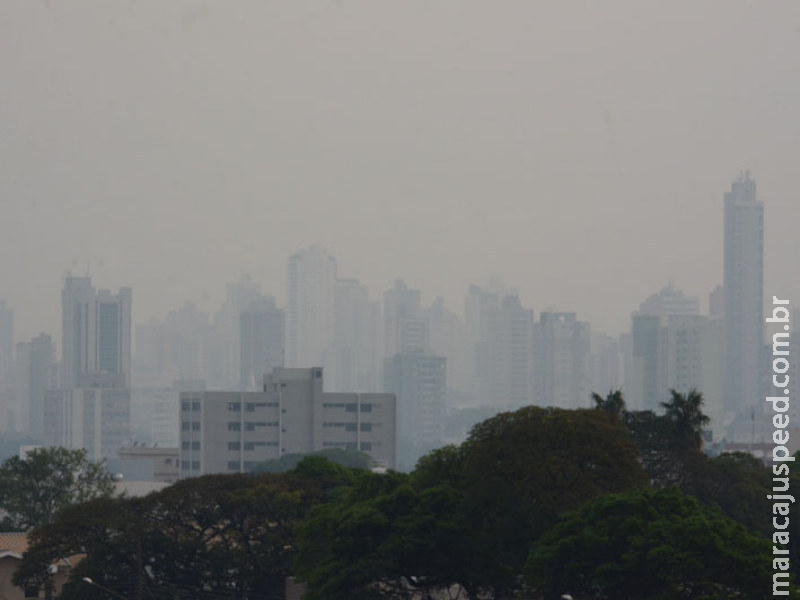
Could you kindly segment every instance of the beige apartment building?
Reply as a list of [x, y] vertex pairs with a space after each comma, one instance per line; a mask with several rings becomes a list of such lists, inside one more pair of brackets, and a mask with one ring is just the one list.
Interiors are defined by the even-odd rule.
[[326, 393], [322, 392], [323, 368], [310, 368], [278, 368], [264, 376], [262, 392], [240, 392], [218, 391], [180, 393], [180, 474], [182, 478], [214, 473], [245, 472], [261, 462], [287, 454], [312, 452], [329, 448], [360, 450], [371, 455], [377, 465], [395, 469], [396, 427], [396, 398], [394, 394], [376, 393]]

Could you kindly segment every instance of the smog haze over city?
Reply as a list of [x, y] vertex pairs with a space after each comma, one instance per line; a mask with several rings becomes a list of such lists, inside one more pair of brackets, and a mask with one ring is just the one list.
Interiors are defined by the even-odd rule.
[[347, 0], [311, 2], [6, 1], [0, 4], [0, 117], [4, 141], [0, 154], [0, 294], [14, 310], [16, 340], [47, 331], [60, 339], [60, 292], [65, 272], [90, 276], [97, 287], [132, 287], [135, 324], [191, 301], [211, 312], [224, 301], [225, 284], [248, 275], [284, 305], [287, 257], [316, 242], [337, 258], [339, 276], [360, 278], [377, 300], [397, 277], [422, 291], [425, 304], [442, 295], [448, 307], [462, 314], [467, 287], [496, 278], [519, 291], [522, 303], [537, 312], [552, 309], [575, 311], [595, 329], [615, 335], [629, 328], [631, 311], [669, 281], [702, 301], [722, 281], [723, 195], [742, 170], [749, 170], [764, 204], [764, 293], [800, 299], [797, 177], [800, 131], [800, 4], [792, 1], [753, 3], [737, 1], [683, 2], [380, 2]]

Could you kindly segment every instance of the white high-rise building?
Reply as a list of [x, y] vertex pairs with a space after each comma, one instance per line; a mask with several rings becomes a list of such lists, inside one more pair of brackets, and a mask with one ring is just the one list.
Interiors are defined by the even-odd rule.
[[330, 390], [337, 392], [353, 391], [358, 392], [377, 392], [380, 388], [381, 349], [380, 344], [380, 304], [376, 301], [370, 300], [367, 287], [355, 279], [338, 279], [336, 284], [334, 350], [332, 358], [333, 369], [327, 372], [330, 379]]
[[533, 328], [533, 344], [534, 366], [533, 370], [534, 402], [540, 406], [554, 406], [562, 408], [586, 408], [590, 406], [590, 390], [591, 372], [590, 349], [591, 336], [589, 323], [577, 320], [575, 312], [542, 312]]
[[17, 430], [20, 426], [15, 404], [12, 373], [14, 341], [13, 318], [13, 310], [9, 309], [4, 300], [0, 300], [0, 432]]
[[337, 261], [320, 246], [313, 246], [296, 253], [289, 258], [287, 264], [287, 310], [286, 333], [286, 366], [291, 367], [303, 368], [322, 365], [328, 367], [330, 360], [330, 354], [334, 343], [335, 327], [335, 296], [337, 276]]
[[732, 185], [731, 190], [724, 195], [724, 221], [725, 359], [724, 403], [727, 412], [738, 413], [762, 405], [760, 383], [762, 379], [763, 326], [764, 322], [763, 305], [763, 226], [764, 204], [756, 199], [756, 184], [745, 171]]
[[473, 285], [469, 289], [466, 301], [466, 309], [468, 340], [473, 353], [473, 364], [472, 369], [473, 381], [471, 393], [479, 406], [490, 406], [498, 409], [511, 410], [530, 404], [533, 397], [532, 384], [533, 352], [532, 343], [533, 311], [522, 306], [515, 292], [498, 286], [485, 288]]
[[69, 389], [94, 385], [102, 380], [104, 385], [112, 385], [116, 387], [126, 387], [130, 386], [131, 364], [131, 315], [132, 293], [130, 288], [121, 288], [117, 295], [105, 290], [94, 291], [90, 278], [67, 276], [62, 294], [62, 388]]

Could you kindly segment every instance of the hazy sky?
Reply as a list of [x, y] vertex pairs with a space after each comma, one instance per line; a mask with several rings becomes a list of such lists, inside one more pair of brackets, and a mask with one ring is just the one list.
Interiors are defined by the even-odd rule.
[[615, 333], [628, 327], [632, 309], [672, 278], [676, 286], [702, 298], [722, 279], [722, 198], [741, 169], [750, 169], [765, 205], [765, 294], [783, 295], [800, 305], [800, 192], [800, 2], [684, 1], [354, 1], [2, 0], [0, 12], [0, 293], [15, 308], [18, 340], [44, 330], [60, 336], [60, 289], [63, 272], [85, 273], [88, 264], [96, 287], [133, 287], [135, 323], [192, 300], [206, 310], [219, 306], [227, 283], [249, 273], [284, 304], [286, 258], [296, 250], [319, 241], [338, 259], [340, 276], [361, 278], [377, 299], [397, 276], [423, 291], [425, 301], [442, 294], [448, 306], [460, 312], [468, 285], [497, 277], [520, 290], [523, 303], [538, 312], [547, 307], [576, 311], [597, 329]]

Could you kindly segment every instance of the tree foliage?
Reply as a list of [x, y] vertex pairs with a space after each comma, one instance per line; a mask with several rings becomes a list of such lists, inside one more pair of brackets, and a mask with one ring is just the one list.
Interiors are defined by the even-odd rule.
[[311, 506], [323, 501], [339, 481], [324, 474], [314, 477], [288, 473], [279, 475], [214, 475], [184, 480], [144, 498], [102, 498], [64, 510], [53, 522], [33, 531], [29, 550], [16, 577], [17, 585], [40, 585], [47, 579], [47, 566], [59, 558], [82, 552], [87, 556], [73, 571], [72, 580], [61, 592], [65, 600], [85, 598], [92, 593], [80, 579], [87, 577], [129, 598], [134, 590], [142, 588], [158, 597], [185, 599], [210, 596], [225, 598], [280, 597], [296, 551], [294, 531]]
[[693, 498], [675, 489], [654, 490], [650, 489], [606, 496], [595, 499], [557, 525], [533, 545], [525, 569], [527, 577], [534, 590], [550, 600], [567, 593], [577, 598], [630, 600], [651, 599], [726, 599], [763, 597], [771, 584], [772, 555], [769, 541], [746, 531], [744, 527], [725, 517], [717, 510], [702, 506]]
[[26, 529], [42, 525], [50, 521], [62, 510], [68, 506], [102, 496], [109, 496], [113, 491], [112, 478], [102, 463], [87, 460], [85, 449], [72, 450], [64, 448], [39, 448], [29, 452], [24, 460], [15, 456], [4, 461], [0, 467], [0, 507], [9, 513], [12, 526], [22, 529]]

